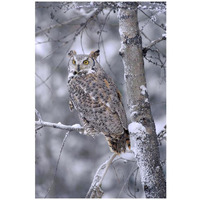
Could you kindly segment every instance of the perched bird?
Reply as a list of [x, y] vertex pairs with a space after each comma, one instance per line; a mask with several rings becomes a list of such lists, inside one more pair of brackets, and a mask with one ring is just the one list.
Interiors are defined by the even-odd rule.
[[130, 144], [128, 128], [126, 115], [125, 110], [122, 103], [121, 95], [114, 82], [106, 73], [100, 65], [96, 60], [99, 55], [100, 51], [98, 50], [94, 52], [93, 51], [88, 55], [82, 54], [78, 54], [73, 50], [68, 53], [70, 57], [68, 69], [68, 78], [69, 94], [70, 98], [69, 102], [70, 110], [77, 109], [80, 121], [84, 128], [86, 134], [93, 136], [100, 133], [104, 134], [108, 142], [110, 150], [118, 154], [126, 151], [126, 145], [130, 148]]

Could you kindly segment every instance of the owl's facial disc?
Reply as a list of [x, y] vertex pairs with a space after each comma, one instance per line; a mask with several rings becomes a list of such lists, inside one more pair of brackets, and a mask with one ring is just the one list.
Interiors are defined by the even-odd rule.
[[82, 72], [86, 72], [90, 71], [93, 65], [93, 59], [90, 58], [90, 57], [83, 55], [75, 55], [71, 58], [70, 63], [71, 61], [71, 71], [74, 71], [76, 73]]

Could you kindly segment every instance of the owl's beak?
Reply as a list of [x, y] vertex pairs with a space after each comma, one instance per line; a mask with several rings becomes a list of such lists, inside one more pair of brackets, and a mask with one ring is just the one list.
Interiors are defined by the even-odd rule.
[[78, 73], [80, 70], [80, 65], [78, 63], [77, 68]]

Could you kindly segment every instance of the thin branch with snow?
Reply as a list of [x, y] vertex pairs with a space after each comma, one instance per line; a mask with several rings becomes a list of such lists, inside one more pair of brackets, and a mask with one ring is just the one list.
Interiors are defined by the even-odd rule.
[[101, 185], [106, 174], [110, 165], [111, 165], [114, 159], [117, 155], [118, 154], [113, 154], [110, 158], [109, 160], [108, 160], [99, 167], [93, 179], [93, 181], [88, 192], [86, 196], [86, 198], [101, 198], [103, 195], [103, 191], [101, 187]]
[[36, 127], [36, 131], [44, 127], [48, 127], [55, 128], [68, 131], [77, 131], [81, 133], [85, 132], [84, 131], [84, 128], [79, 124], [69, 125], [65, 125], [61, 123], [60, 122], [56, 123], [47, 122], [43, 121], [41, 116], [37, 109], [35, 109], [35, 111], [38, 121], [35, 121], [35, 125], [39, 127]]
[[65, 125], [59, 122], [60, 123], [54, 123], [42, 121], [35, 121], [35, 125], [45, 127], [50, 127], [60, 129], [62, 130], [73, 131], [83, 132], [84, 131], [83, 127], [80, 126], [80, 124], [76, 124], [71, 126], [69, 125]]

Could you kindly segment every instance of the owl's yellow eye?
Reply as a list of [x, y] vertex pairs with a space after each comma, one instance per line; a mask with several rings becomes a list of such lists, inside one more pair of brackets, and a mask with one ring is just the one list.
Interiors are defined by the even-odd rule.
[[88, 65], [89, 63], [89, 61], [88, 60], [85, 60], [84, 59], [83, 64]]
[[76, 62], [73, 58], [72, 62], [75, 66]]

